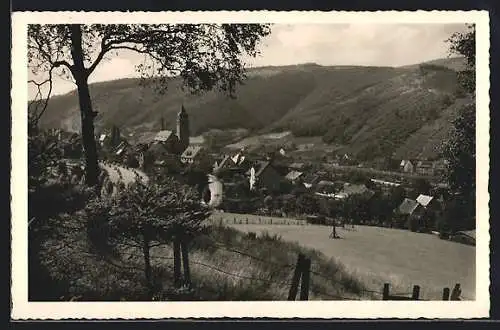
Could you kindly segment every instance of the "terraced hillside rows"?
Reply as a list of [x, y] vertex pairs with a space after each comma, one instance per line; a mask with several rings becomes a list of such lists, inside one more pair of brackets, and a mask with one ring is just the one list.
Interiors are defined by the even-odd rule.
[[[457, 108], [468, 102], [456, 83], [456, 70], [459, 59], [444, 59], [431, 65], [427, 64], [396, 68], [389, 67], [323, 66], [312, 64], [251, 69], [245, 82], [238, 90], [236, 99], [212, 92], [197, 96], [188, 95], [180, 90], [178, 80], [173, 79], [167, 94], [161, 96], [154, 94], [152, 88], [139, 86], [139, 79], [127, 79], [91, 84], [91, 94], [95, 110], [99, 112], [96, 123], [97, 130], [114, 124], [120, 127], [125, 134], [132, 133], [137, 137], [141, 133], [157, 131], [160, 127], [160, 117], [165, 117], [167, 127], [175, 128], [176, 114], [183, 103], [190, 115], [191, 133], [194, 137], [211, 129], [248, 129], [251, 134], [277, 132], [291, 130], [294, 136], [321, 136], [325, 142], [338, 145], [345, 145], [350, 152], [368, 159], [395, 154], [399, 157], [434, 157], [439, 151], [439, 145], [451, 126], [450, 121], [455, 115]], [[52, 98], [41, 124], [47, 127], [62, 127], [73, 131], [79, 127], [78, 100], [75, 92]]]

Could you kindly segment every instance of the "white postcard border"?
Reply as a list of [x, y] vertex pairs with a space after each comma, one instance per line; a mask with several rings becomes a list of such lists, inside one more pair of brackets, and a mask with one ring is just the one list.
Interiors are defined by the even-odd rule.
[[[489, 240], [489, 195], [488, 191], [489, 173], [489, 17], [486, 11], [345, 12], [303, 12], [241, 11], [237, 12], [224, 11], [220, 12], [162, 12], [158, 13], [140, 12], [16, 12], [12, 14], [12, 123], [11, 218], [12, 277], [11, 281], [12, 307], [11, 318], [16, 319], [124, 319], [145, 318], [154, 319], [177, 318], [263, 317], [282, 318], [402, 318], [406, 319], [423, 318], [476, 318], [489, 316]], [[365, 23], [476, 23], [476, 45], [477, 88], [476, 101], [476, 158], [477, 191], [476, 206], [477, 212], [476, 279], [476, 301], [438, 301], [398, 302], [388, 301], [344, 301], [248, 302], [28, 302], [27, 249], [27, 121], [26, 106], [28, 98], [27, 87], [27, 24], [106, 23], [205, 23], [209, 22], [266, 23], [300, 24], [307, 23], [323, 24], [360, 22]]]

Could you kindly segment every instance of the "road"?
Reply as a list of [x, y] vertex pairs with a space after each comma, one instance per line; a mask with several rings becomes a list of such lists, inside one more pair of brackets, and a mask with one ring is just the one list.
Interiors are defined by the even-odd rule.
[[[100, 167], [108, 172], [110, 180], [115, 184], [121, 181], [127, 185], [127, 184], [135, 182], [137, 175], [139, 176], [143, 183], [149, 183], [149, 179], [145, 173], [139, 170], [135, 169], [135, 173], [133, 170], [125, 168], [125, 167], [113, 164], [107, 164], [100, 162]], [[120, 178], [119, 172], [121, 172], [123, 178]]]

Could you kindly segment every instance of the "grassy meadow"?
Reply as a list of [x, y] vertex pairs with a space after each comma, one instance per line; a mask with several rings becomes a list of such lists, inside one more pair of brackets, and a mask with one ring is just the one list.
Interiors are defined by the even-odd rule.
[[[244, 220], [233, 225], [233, 214], [228, 217], [227, 225], [246, 233], [265, 233], [269, 235], [279, 235], [282, 239], [320, 252], [328, 258], [332, 258], [336, 263], [344, 265], [346, 271], [357, 279], [368, 289], [381, 291], [384, 283], [391, 283], [391, 292], [398, 293], [411, 293], [412, 285], [420, 285], [420, 298], [432, 300], [440, 300], [444, 286], [451, 288], [457, 283], [461, 283], [463, 299], [475, 299], [475, 247], [444, 240], [429, 234], [414, 233], [406, 230], [402, 230], [367, 226], [356, 226], [354, 230], [338, 228], [337, 233], [342, 238], [333, 240], [328, 237], [331, 231], [331, 227], [311, 225], [294, 225], [292, 219], [281, 219], [281, 224], [276, 220], [271, 224], [246, 223]], [[240, 217], [246, 219], [246, 214]]]

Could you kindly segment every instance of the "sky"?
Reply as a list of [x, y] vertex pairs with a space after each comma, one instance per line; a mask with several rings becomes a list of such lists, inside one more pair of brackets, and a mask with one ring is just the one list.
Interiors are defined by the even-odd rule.
[[[306, 24], [298, 25], [272, 25], [271, 34], [263, 39], [259, 47], [261, 54], [256, 58], [244, 58], [250, 67], [273, 66], [312, 63], [323, 65], [401, 66], [423, 62], [448, 56], [448, 47], [445, 41], [452, 33], [465, 30], [465, 24]], [[142, 62], [144, 56], [128, 51], [122, 51], [119, 55], [100, 63], [89, 79], [89, 83], [124, 78], [139, 77], [134, 67]], [[55, 78], [53, 86], [52, 95], [63, 94], [75, 89], [74, 83], [60, 78]], [[29, 83], [29, 98], [33, 99], [37, 89]], [[29, 73], [29, 79], [38, 78]]]

